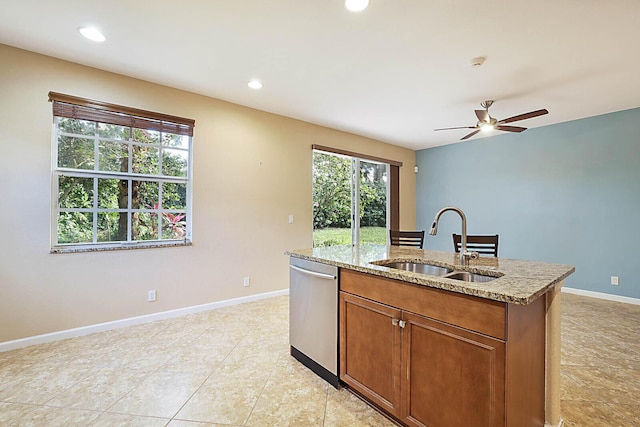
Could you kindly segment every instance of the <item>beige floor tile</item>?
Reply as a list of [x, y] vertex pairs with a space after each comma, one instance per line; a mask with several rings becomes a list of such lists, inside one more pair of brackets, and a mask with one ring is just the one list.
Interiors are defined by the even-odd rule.
[[585, 427], [589, 426], [600, 427], [631, 427], [635, 425], [631, 423], [621, 414], [606, 403], [598, 402], [572, 401], [561, 401], [561, 411], [565, 427]]
[[28, 412], [19, 420], [10, 426], [21, 427], [62, 427], [87, 426], [98, 417], [101, 413], [92, 411], [70, 409], [66, 408], [55, 408], [43, 406], [39, 406]]
[[247, 334], [247, 329], [235, 329], [209, 328], [199, 335], [194, 342], [201, 345], [224, 346], [230, 346], [235, 347]]
[[633, 405], [609, 405], [615, 410], [620, 413], [630, 422], [635, 426], [640, 426], [640, 404]]
[[567, 374], [567, 369], [563, 369], [561, 375], [561, 395], [560, 393], [561, 400], [597, 401], [602, 401], [602, 399], [594, 395], [579, 382]]
[[385, 417], [350, 392], [345, 389], [337, 390], [331, 387], [329, 390], [324, 427], [364, 427], [368, 426], [375, 427], [393, 427], [397, 425]]
[[228, 355], [215, 371], [215, 375], [219, 375], [232, 376], [238, 378], [259, 378], [265, 380], [270, 376], [281, 354], [280, 350], [272, 348], [250, 347], [240, 347], [238, 346]]
[[20, 404], [12, 403], [0, 402], [0, 426], [11, 426], [20, 420], [27, 419], [28, 413], [34, 410], [38, 406], [32, 405]]
[[167, 346], [165, 343], [155, 342], [153, 343], [138, 346], [129, 344], [122, 345], [118, 345], [119, 352], [115, 354], [113, 365], [134, 369], [154, 370], [171, 360], [178, 354], [178, 347], [174, 346]]
[[149, 376], [150, 372], [146, 371], [114, 368], [103, 368], [90, 375], [64, 391], [51, 400], [46, 405], [53, 406], [92, 410], [98, 410], [105, 411]]
[[234, 348], [233, 346], [202, 344], [197, 341], [195, 343], [184, 345], [180, 347], [176, 355], [159, 368], [157, 371], [170, 372], [199, 373], [209, 375], [215, 370]]
[[46, 402], [88, 376], [91, 372], [91, 368], [65, 365], [51, 365], [47, 363], [28, 366], [19, 363], [15, 365], [20, 369], [4, 368], [2, 374], [2, 381], [0, 385], [0, 401], [20, 403], [41, 404]]
[[196, 390], [200, 387], [206, 378], [204, 375], [166, 372], [154, 372], [108, 410], [113, 412], [136, 415], [170, 418], [175, 415]]
[[166, 418], [147, 417], [124, 414], [110, 413], [103, 413], [95, 419], [90, 425], [90, 427], [119, 427], [123, 426], [130, 427], [165, 427], [170, 420]]
[[632, 379], [633, 371], [612, 368], [566, 367], [566, 374], [576, 381], [581, 389], [592, 396], [591, 400], [616, 404], [625, 404], [629, 405], [638, 404], [640, 396], [640, 384]]
[[174, 345], [178, 346], [188, 344], [193, 342], [207, 330], [209, 326], [208, 324], [196, 324], [189, 322], [181, 322], [178, 320], [174, 320], [174, 324], [169, 325], [169, 326], [155, 335], [154, 336], [152, 341], [162, 343], [165, 345]]
[[107, 366], [112, 365], [117, 356], [115, 352], [120, 342], [107, 339], [104, 332], [91, 335], [65, 340], [58, 343], [46, 360], [51, 363], [65, 364], [99, 366]]
[[202, 422], [191, 421], [177, 420], [172, 420], [166, 427], [241, 427], [240, 425], [236, 426], [229, 424], [218, 424]]
[[209, 378], [180, 411], [175, 417], [175, 419], [190, 421], [198, 421], [214, 423], [237, 425], [244, 425], [265, 385], [267, 379], [219, 376], [214, 374]]
[[253, 427], [272, 426], [289, 426], [293, 427], [302, 426], [323, 426], [326, 405], [328, 384], [321, 380], [307, 379], [303, 376], [298, 377], [294, 375], [279, 375], [275, 373], [266, 385], [245, 425]]

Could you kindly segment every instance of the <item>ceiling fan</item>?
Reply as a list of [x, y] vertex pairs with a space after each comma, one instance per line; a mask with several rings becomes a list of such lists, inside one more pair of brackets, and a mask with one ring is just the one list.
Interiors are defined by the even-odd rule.
[[470, 126], [443, 128], [435, 129], [435, 131], [459, 129], [475, 129], [474, 131], [464, 136], [459, 140], [465, 140], [475, 135], [482, 130], [483, 131], [493, 129], [510, 132], [522, 132], [528, 128], [515, 126], [506, 126], [504, 124], [527, 119], [547, 114], [549, 113], [546, 109], [542, 109], [510, 117], [502, 120], [498, 120], [490, 116], [488, 109], [493, 104], [494, 100], [487, 100], [480, 103], [484, 110], [474, 110], [479, 122], [474, 126]]

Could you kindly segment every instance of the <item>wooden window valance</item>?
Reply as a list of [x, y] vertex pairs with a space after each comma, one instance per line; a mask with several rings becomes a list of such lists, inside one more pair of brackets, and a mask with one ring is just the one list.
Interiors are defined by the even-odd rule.
[[194, 120], [130, 107], [122, 106], [54, 92], [49, 92], [49, 101], [53, 103], [53, 116], [85, 120], [157, 131], [182, 135], [193, 136]]

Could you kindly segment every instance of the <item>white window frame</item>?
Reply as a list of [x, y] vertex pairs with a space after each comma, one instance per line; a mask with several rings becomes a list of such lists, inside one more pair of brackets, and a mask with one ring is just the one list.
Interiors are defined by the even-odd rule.
[[[193, 137], [182, 135], [189, 140], [186, 148], [162, 145], [162, 131], [158, 131], [159, 138], [157, 143], [150, 144], [133, 141], [132, 128], [128, 139], [112, 139], [99, 136], [97, 124], [94, 135], [79, 135], [63, 132], [57, 127], [61, 117], [54, 116], [52, 127], [51, 224], [51, 252], [55, 253], [126, 249], [190, 245], [192, 240], [192, 176], [193, 153], [192, 149]], [[70, 136], [94, 141], [94, 165], [92, 170], [58, 167], [59, 141], [60, 136]], [[93, 179], [93, 199], [91, 208], [59, 208], [59, 179], [61, 175]], [[58, 217], [61, 212], [84, 212], [92, 214], [92, 242], [58, 243]], [[127, 180], [128, 186], [128, 209], [107, 209], [98, 207], [98, 182], [99, 178]], [[127, 240], [98, 242], [98, 213], [127, 212]], [[112, 142], [128, 145], [128, 172], [101, 171], [99, 161], [99, 142]], [[158, 205], [152, 209], [144, 208], [132, 209], [132, 181], [141, 181], [158, 182]], [[158, 148], [158, 174], [145, 174], [132, 172], [133, 145]], [[132, 218], [134, 212], [147, 212], [156, 214], [158, 236], [153, 240], [132, 240]], [[187, 169], [184, 177], [162, 175], [162, 150], [181, 151], [187, 154]], [[162, 209], [162, 183], [171, 183], [186, 184], [186, 209]], [[180, 239], [162, 239], [162, 217], [164, 213], [185, 214], [185, 236]], [[95, 119], [94, 123], [104, 123]]]

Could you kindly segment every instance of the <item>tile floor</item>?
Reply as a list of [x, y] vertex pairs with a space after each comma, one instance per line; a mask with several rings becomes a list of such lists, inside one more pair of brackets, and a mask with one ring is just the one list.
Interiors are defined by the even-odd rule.
[[[288, 355], [288, 297], [278, 297], [226, 308], [0, 353], [0, 426], [158, 426], [181, 427], [228, 426], [394, 426], [390, 422], [345, 390], [336, 390], [295, 361]], [[640, 307], [563, 294], [563, 318], [562, 413], [567, 426], [640, 426]]]
[[562, 392], [561, 413], [567, 427], [578, 426], [602, 426], [621, 427], [640, 426], [640, 306], [606, 301], [562, 293]]

